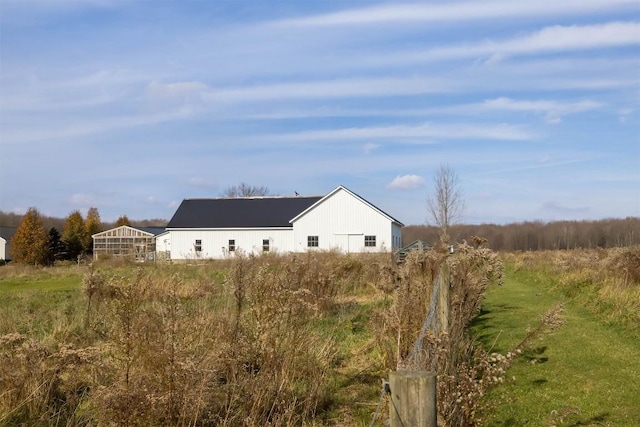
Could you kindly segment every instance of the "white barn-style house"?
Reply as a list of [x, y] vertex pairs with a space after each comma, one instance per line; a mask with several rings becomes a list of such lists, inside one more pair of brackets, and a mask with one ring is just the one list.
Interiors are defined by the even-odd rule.
[[219, 259], [231, 256], [238, 252], [257, 254], [267, 252], [287, 253], [314, 250], [335, 250], [346, 253], [381, 252], [392, 251], [402, 246], [401, 237], [402, 223], [343, 186], [339, 186], [325, 196], [317, 196], [193, 199], [184, 199], [168, 224], [165, 232], [156, 236], [156, 250], [159, 257], [174, 260], [197, 259]]

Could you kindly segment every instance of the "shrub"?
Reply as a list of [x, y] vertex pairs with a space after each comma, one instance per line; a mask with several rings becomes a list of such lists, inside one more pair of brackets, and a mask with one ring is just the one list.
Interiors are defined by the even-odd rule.
[[491, 356], [482, 350], [466, 332], [468, 324], [478, 312], [484, 291], [492, 283], [502, 283], [502, 264], [496, 254], [485, 248], [475, 248], [464, 244], [459, 246], [454, 256], [438, 249], [410, 253], [403, 265], [399, 268], [395, 300], [388, 312], [377, 319], [376, 330], [381, 351], [385, 352], [388, 369], [401, 368], [437, 372], [437, 402], [438, 418], [446, 421], [449, 426], [472, 425], [480, 399], [493, 380], [504, 375], [504, 368], [500, 366], [495, 355]]

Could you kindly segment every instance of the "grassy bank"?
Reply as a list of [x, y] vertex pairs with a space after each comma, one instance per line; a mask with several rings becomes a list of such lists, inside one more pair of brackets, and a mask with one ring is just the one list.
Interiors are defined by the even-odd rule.
[[[524, 264], [521, 258], [508, 258], [505, 286], [492, 288], [487, 292], [481, 313], [472, 328], [484, 346], [499, 352], [505, 352], [517, 346], [532, 328], [536, 328], [545, 312], [558, 304], [563, 304], [562, 326], [535, 338], [521, 357], [517, 358], [507, 373], [504, 384], [492, 390], [485, 398], [484, 425], [489, 426], [640, 426], [640, 393], [636, 392], [640, 380], [640, 349], [636, 327], [627, 317], [618, 318], [611, 313], [631, 313], [637, 301], [629, 299], [636, 291], [633, 283], [627, 282], [622, 288], [613, 275], [599, 283], [593, 278], [602, 273], [602, 264], [591, 264], [591, 277], [584, 263], [574, 262], [580, 268], [572, 271], [566, 265], [572, 253], [553, 254], [564, 263], [561, 271], [553, 262], [553, 258], [540, 258], [542, 263], [537, 265], [529, 257]], [[606, 288], [612, 286], [625, 290], [627, 305], [601, 299], [612, 292]], [[583, 259], [585, 254], [575, 253], [574, 258]], [[582, 278], [572, 284], [571, 279]], [[590, 277], [586, 285], [584, 277]]]

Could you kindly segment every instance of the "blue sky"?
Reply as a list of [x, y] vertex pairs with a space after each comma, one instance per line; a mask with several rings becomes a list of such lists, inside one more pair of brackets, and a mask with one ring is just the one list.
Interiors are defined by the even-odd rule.
[[394, 2], [336, 1], [0, 0], [0, 210], [21, 213], [33, 205], [46, 215], [65, 217], [72, 211], [97, 207], [104, 221], [113, 221], [123, 213], [133, 219], [170, 218], [183, 197], [219, 197], [226, 187], [243, 182], [263, 186], [280, 195], [322, 195], [342, 184], [408, 225], [426, 223], [426, 203], [437, 167], [446, 163], [457, 172], [466, 204], [464, 223], [571, 220], [640, 216], [640, 3], [636, 0], [543, 0], [524, 2], [510, 0]]

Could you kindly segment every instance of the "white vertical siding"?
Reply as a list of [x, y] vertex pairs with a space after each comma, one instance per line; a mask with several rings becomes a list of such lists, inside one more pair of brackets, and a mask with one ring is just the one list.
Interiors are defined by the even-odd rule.
[[[294, 222], [294, 236], [295, 250], [301, 252], [311, 249], [307, 247], [307, 236], [318, 236], [318, 250], [338, 250], [342, 252], [368, 252], [391, 251], [393, 247], [394, 228], [401, 229], [398, 225], [370, 205], [346, 191], [341, 189], [328, 197]], [[365, 247], [365, 236], [375, 236], [376, 242], [376, 247]]]
[[156, 252], [170, 252], [171, 248], [171, 233], [172, 232], [168, 231], [160, 234], [156, 236]]
[[7, 241], [2, 237], [0, 237], [0, 260], [6, 260], [6, 251]]
[[[269, 240], [269, 252], [284, 253], [293, 251], [293, 229], [270, 229], [204, 229], [170, 230], [171, 259], [177, 260], [182, 259], [221, 259], [235, 254], [229, 251], [229, 240], [235, 240], [235, 246], [236, 252], [240, 250], [247, 254], [259, 254], [263, 252], [263, 240]], [[196, 239], [201, 241], [201, 251], [196, 253], [195, 248]]]

